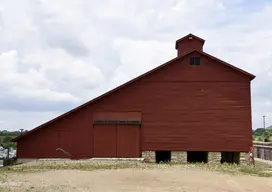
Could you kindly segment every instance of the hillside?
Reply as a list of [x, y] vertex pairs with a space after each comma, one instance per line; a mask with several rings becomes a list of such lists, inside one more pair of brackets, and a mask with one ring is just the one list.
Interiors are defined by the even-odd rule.
[[266, 130], [263, 128], [257, 128], [257, 129], [252, 131], [253, 139], [253, 140], [258, 141], [264, 141], [264, 138], [266, 138], [269, 140], [267, 141], [272, 141], [272, 126], [268, 127], [267, 126]]

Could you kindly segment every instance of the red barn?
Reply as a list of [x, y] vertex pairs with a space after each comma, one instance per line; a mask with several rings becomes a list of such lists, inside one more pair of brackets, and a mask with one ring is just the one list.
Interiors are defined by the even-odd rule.
[[171, 160], [174, 153], [177, 157], [179, 152], [187, 152], [189, 161], [205, 160], [208, 152], [225, 152], [226, 155], [231, 154], [232, 156], [240, 152], [248, 152], [252, 144], [251, 103], [250, 83], [255, 76], [221, 60], [202, 51], [205, 40], [190, 34], [176, 41], [177, 57], [138, 77], [40, 126], [14, 139], [17, 144], [17, 158], [21, 159], [28, 158], [66, 158], [70, 157], [63, 150], [76, 158], [111, 157], [127, 158], [132, 157], [141, 157], [162, 160]]

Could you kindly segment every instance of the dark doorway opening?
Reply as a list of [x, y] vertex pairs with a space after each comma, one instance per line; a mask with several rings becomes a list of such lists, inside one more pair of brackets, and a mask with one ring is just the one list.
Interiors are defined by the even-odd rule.
[[171, 151], [157, 151], [155, 152], [156, 158], [156, 163], [165, 162], [170, 162], [171, 160]]
[[240, 164], [240, 152], [221, 152], [221, 163], [229, 163], [234, 164], [232, 163]]
[[202, 151], [187, 151], [187, 162], [189, 163], [202, 162], [207, 163], [208, 161], [208, 152]]

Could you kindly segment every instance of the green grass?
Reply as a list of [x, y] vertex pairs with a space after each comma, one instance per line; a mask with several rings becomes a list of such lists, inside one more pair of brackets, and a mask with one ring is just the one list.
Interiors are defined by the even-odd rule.
[[171, 163], [162, 163], [172, 166], [181, 165], [186, 167], [189, 168], [198, 168], [210, 171], [222, 172], [230, 174], [239, 174], [255, 176], [262, 177], [272, 177], [272, 169], [265, 168], [260, 166], [255, 166], [244, 165], [230, 164], [224, 163], [226, 164], [210, 163], [207, 164], [203, 163], [189, 163], [191, 164], [185, 163], [173, 163], [169, 162]]
[[229, 173], [234, 174], [240, 174], [256, 176], [263, 177], [272, 177], [272, 172], [267, 172], [266, 173], [267, 169], [261, 167], [244, 165], [238, 165], [232, 164], [234, 165], [226, 164], [221, 164], [214, 166], [210, 166], [208, 163], [207, 168], [209, 170], [220, 171]]
[[92, 171], [97, 170], [120, 169], [125, 169], [129, 168], [142, 169], [150, 169], [159, 168], [164, 166], [168, 167], [177, 166], [186, 169], [203, 169], [209, 171], [223, 172], [230, 174], [235, 174], [252, 175], [262, 177], [272, 177], [272, 170], [261, 167], [256, 167], [244, 165], [228, 164], [212, 164], [196, 163], [192, 164], [182, 163], [171, 163], [154, 164], [150, 163], [128, 162], [105, 163], [81, 162], [73, 162], [75, 163], [67, 162], [60, 163], [58, 162], [45, 162], [40, 164], [34, 165], [20, 165], [0, 168], [0, 175], [4, 174], [0, 179], [0, 181], [5, 179], [7, 174], [14, 173], [18, 173], [37, 172], [49, 170], [77, 170]]
[[15, 166], [3, 167], [0, 171], [8, 173], [17, 172], [32, 172], [50, 170], [84, 170], [88, 171], [108, 169], [117, 169], [136, 168], [144, 168], [143, 164], [128, 162], [124, 162], [109, 164], [105, 164], [82, 162], [73, 162], [75, 163], [62, 162], [64, 163], [52, 162], [49, 163], [47, 162], [35, 165], [19, 165]]

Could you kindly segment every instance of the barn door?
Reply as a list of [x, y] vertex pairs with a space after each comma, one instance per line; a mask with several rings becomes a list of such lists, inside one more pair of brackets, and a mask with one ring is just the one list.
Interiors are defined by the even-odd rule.
[[140, 126], [138, 125], [94, 125], [94, 157], [112, 157], [125, 158], [140, 157]]
[[117, 157], [122, 158], [133, 158], [140, 157], [140, 126], [138, 125], [117, 125]]
[[95, 125], [94, 128], [94, 157], [117, 157], [117, 145], [116, 128], [117, 130], [116, 125]]
[[94, 130], [93, 147], [94, 153], [94, 157], [114, 157], [123, 158], [136, 157], [140, 157], [140, 135], [141, 113], [139, 112], [95, 112], [94, 115], [94, 126], [93, 124]]

